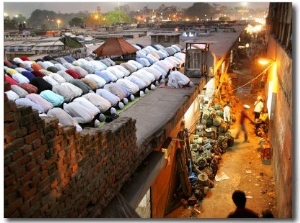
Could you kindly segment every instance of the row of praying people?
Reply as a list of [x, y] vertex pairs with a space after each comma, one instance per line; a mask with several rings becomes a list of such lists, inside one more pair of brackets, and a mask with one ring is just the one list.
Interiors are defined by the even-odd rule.
[[[4, 61], [5, 80], [11, 84], [11, 90], [6, 92], [9, 99], [14, 101], [19, 105], [30, 106], [41, 114], [48, 114], [52, 116], [59, 113], [57, 116], [58, 120], [67, 115], [64, 112], [71, 116], [74, 120], [68, 124], [78, 128], [79, 124], [93, 123], [97, 127], [100, 122], [105, 120], [105, 114], [115, 115], [118, 108], [122, 110], [128, 102], [142, 96], [150, 90], [154, 89], [169, 75], [171, 70], [179, 64], [185, 61], [174, 56], [166, 56], [173, 53], [182, 56], [176, 47], [169, 47], [164, 50], [162, 46], [156, 45], [140, 50], [143, 55], [135, 60], [131, 60], [117, 65], [109, 58], [99, 60], [95, 60], [91, 58], [81, 58], [77, 60], [69, 56], [62, 57], [54, 59], [48, 56], [43, 60], [31, 61], [26, 57], [16, 58], [11, 61]], [[137, 62], [147, 60], [144, 56], [154, 57], [150, 63]], [[185, 76], [179, 72], [175, 76]], [[164, 53], [161, 60], [157, 59]], [[172, 80], [173, 73], [169, 79]]]

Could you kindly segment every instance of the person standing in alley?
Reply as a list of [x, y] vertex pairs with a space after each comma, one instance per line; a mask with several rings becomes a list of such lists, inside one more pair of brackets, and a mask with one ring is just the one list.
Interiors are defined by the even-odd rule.
[[262, 100], [262, 97], [260, 96], [258, 96], [257, 99], [254, 104], [254, 119], [259, 119], [260, 115], [263, 110], [264, 106], [264, 104]]
[[254, 123], [248, 115], [247, 111], [250, 107], [250, 106], [245, 104], [244, 106], [243, 104], [243, 108], [240, 114], [240, 120], [239, 125], [240, 123], [239, 129], [236, 135], [235, 139], [238, 139], [240, 132], [243, 131], [244, 133], [244, 142], [248, 142], [249, 144], [248, 135], [247, 129], [245, 123], [246, 119], [248, 119], [253, 125]]
[[227, 218], [259, 218], [259, 216], [257, 213], [250, 209], [246, 208], [246, 203], [247, 199], [245, 194], [243, 191], [239, 190], [235, 190], [232, 195], [232, 199], [236, 207], [235, 211], [230, 213]]
[[231, 123], [231, 117], [230, 110], [231, 112], [230, 107], [230, 103], [228, 100], [223, 109], [223, 116], [225, 123], [227, 123], [229, 126]]

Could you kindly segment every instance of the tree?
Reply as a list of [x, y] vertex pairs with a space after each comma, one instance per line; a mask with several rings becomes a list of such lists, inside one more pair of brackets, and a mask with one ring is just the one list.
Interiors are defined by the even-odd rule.
[[56, 24], [57, 18], [57, 14], [54, 12], [53, 11], [41, 10], [38, 9], [38, 10], [33, 11], [30, 18], [29, 17], [28, 21], [31, 27], [42, 27], [45, 29], [53, 28], [57, 26]]
[[69, 25], [72, 27], [73, 26], [77, 26], [80, 27], [78, 26], [82, 27], [84, 23], [84, 19], [82, 18], [76, 17], [74, 18], [69, 21]]
[[4, 17], [4, 30], [9, 30], [16, 29], [18, 25], [18, 22], [16, 20], [12, 19], [11, 20], [9, 16], [5, 16], [7, 17]]
[[27, 21], [26, 17], [25, 17], [21, 14], [17, 14], [19, 15], [16, 15], [11, 18], [8, 16], [4, 16], [4, 30], [13, 29], [19, 29], [20, 24], [22, 28], [26, 28], [23, 26], [26, 26]]
[[106, 19], [107, 24], [110, 25], [118, 23], [131, 23], [133, 22], [133, 18], [129, 17], [129, 15], [119, 10], [114, 10], [116, 11], [112, 11], [107, 14]]
[[37, 10], [33, 11], [30, 18], [29, 18], [28, 22], [30, 25], [30, 27], [34, 27], [36, 29], [42, 28], [43, 29], [56, 29], [58, 25], [57, 24], [57, 20], [60, 20], [61, 22], [60, 24], [61, 28], [66, 27], [73, 18], [83, 18], [83, 21], [86, 16], [88, 16], [88, 13], [83, 12], [75, 13], [67, 13], [61, 14], [63, 13], [57, 13], [53, 11], [41, 10]]
[[186, 15], [184, 16], [191, 17], [205, 18], [210, 18], [212, 15], [212, 11], [213, 9], [210, 4], [206, 3], [198, 2], [200, 3], [194, 3], [191, 7], [187, 8], [184, 14]]

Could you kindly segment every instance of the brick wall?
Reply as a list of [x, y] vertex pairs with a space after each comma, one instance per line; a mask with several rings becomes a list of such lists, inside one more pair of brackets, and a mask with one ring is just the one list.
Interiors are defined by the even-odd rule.
[[[4, 218], [75, 218], [94, 217], [100, 214], [102, 210], [113, 198], [135, 170], [134, 163], [140, 163], [136, 155], [137, 151], [135, 119], [121, 117], [99, 129], [91, 128], [76, 133], [75, 127], [60, 127], [56, 118], [42, 118], [29, 107], [19, 107], [13, 102], [8, 100], [4, 93]], [[4, 91], [8, 89], [7, 84]]]
[[295, 180], [293, 178], [293, 159], [295, 161], [293, 145], [293, 128], [292, 99], [293, 83], [292, 64], [292, 60], [286, 53], [280, 44], [278, 44], [274, 38], [270, 38], [268, 46], [268, 58], [275, 58], [276, 62], [276, 72], [278, 80], [278, 89], [274, 112], [274, 120], [270, 122], [270, 127], [269, 131], [273, 153], [272, 163], [273, 165], [276, 190], [276, 194], [278, 213], [278, 218], [291, 218], [293, 215], [292, 211], [293, 209], [293, 196], [294, 198], [293, 189]]

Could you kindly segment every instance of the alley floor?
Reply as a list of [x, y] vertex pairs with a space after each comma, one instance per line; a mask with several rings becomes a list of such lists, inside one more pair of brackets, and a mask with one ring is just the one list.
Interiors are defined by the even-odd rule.
[[[234, 145], [228, 149], [223, 155], [219, 164], [219, 168], [216, 176], [221, 177], [222, 180], [214, 181], [214, 188], [211, 188], [206, 196], [197, 207], [185, 207], [182, 205], [167, 215], [166, 218], [189, 218], [218, 219], [227, 218], [228, 214], [236, 209], [231, 197], [234, 190], [241, 190], [245, 192], [247, 197], [246, 207], [250, 208], [260, 215], [266, 209], [271, 210], [276, 219], [277, 214], [275, 196], [275, 185], [273, 177], [272, 158], [269, 160], [261, 160], [261, 151], [259, 143], [260, 138], [254, 132], [255, 126], [248, 121], [247, 124], [248, 135], [250, 143], [244, 143], [244, 134], [240, 134], [239, 139], [235, 139]], [[235, 96], [238, 102], [233, 109], [237, 112], [237, 120], [234, 124], [230, 126], [230, 131], [233, 137], [238, 130], [238, 114], [244, 104], [252, 106], [247, 110], [250, 117], [254, 120], [253, 108], [257, 96], [263, 94], [262, 90], [257, 83], [254, 82], [244, 86], [244, 84], [252, 80], [255, 75], [252, 71], [245, 71], [238, 73], [238, 84]]]

